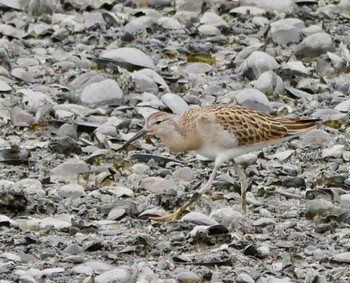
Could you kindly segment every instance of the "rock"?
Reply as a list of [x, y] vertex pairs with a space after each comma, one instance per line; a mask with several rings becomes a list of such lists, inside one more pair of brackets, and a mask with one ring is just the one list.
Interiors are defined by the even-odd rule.
[[111, 79], [108, 79], [97, 83], [93, 83], [85, 87], [82, 91], [79, 98], [81, 103], [88, 106], [111, 105], [119, 105], [123, 103], [124, 95], [117, 82]]
[[59, 230], [63, 229], [70, 228], [72, 224], [71, 223], [71, 216], [66, 214], [59, 214], [61, 215], [56, 215], [53, 217], [47, 217], [40, 221], [40, 229], [48, 229], [53, 227], [55, 229]]
[[120, 66], [128, 69], [139, 68], [146, 68], [155, 69], [155, 66], [153, 61], [150, 57], [140, 50], [135, 48], [131, 48], [125, 47], [123, 48], [116, 49], [110, 50], [108, 50], [102, 53], [100, 57], [103, 59], [109, 60], [113, 62], [114, 62]]
[[182, 29], [182, 24], [181, 26], [180, 22], [175, 19], [168, 17], [162, 17], [158, 19], [157, 22], [158, 25], [165, 29], [172, 30], [178, 30]]
[[181, 221], [185, 222], [189, 222], [196, 225], [202, 225], [209, 226], [216, 225], [218, 224], [216, 221], [209, 217], [201, 213], [194, 212], [190, 212], [182, 217], [181, 220]]
[[259, 51], [254, 51], [254, 52], [250, 54], [248, 58], [242, 63], [241, 67], [240, 67], [244, 74], [250, 79], [256, 79], [263, 73], [269, 71], [273, 71], [273, 70], [278, 68], [278, 64], [274, 58], [266, 53]]
[[186, 271], [188, 272], [183, 272], [179, 273], [176, 277], [177, 282], [180, 283], [200, 283], [201, 281], [201, 280], [198, 275], [192, 272]]
[[0, 80], [0, 92], [8, 92], [12, 91], [12, 87], [5, 82]]
[[345, 195], [341, 195], [340, 198], [340, 204], [343, 209], [348, 209], [350, 206], [350, 194], [343, 194]]
[[240, 221], [243, 217], [242, 213], [234, 210], [233, 209], [229, 207], [224, 207], [226, 208], [221, 208], [216, 210], [211, 213], [210, 217], [220, 224], [227, 227], [236, 227], [236, 226]]
[[244, 273], [241, 273], [237, 276], [236, 283], [253, 283], [255, 282], [248, 274]]
[[328, 145], [333, 142], [334, 142], [333, 138], [328, 133], [323, 130], [314, 130], [303, 134], [300, 138], [300, 140], [304, 146], [310, 146], [315, 144], [322, 145]]
[[319, 33], [323, 32], [322, 27], [317, 25], [311, 25], [307, 27], [302, 29], [302, 34], [306, 36], [307, 36], [311, 35], [315, 33]]
[[323, 149], [322, 152], [322, 158], [330, 157], [333, 158], [340, 158], [345, 150], [345, 146], [343, 145], [337, 144], [333, 146], [332, 147]]
[[260, 218], [255, 221], [254, 221], [252, 225], [255, 226], [260, 227], [264, 227], [270, 225], [274, 225], [272, 226], [276, 225], [276, 223], [273, 219], [269, 218]]
[[73, 182], [78, 180], [78, 176], [85, 173], [89, 172], [89, 167], [85, 162], [80, 160], [73, 159], [67, 161], [60, 165], [59, 165], [51, 170], [51, 182], [57, 183], [60, 182]]
[[301, 39], [301, 29], [305, 27], [304, 23], [301, 20], [297, 19], [288, 18], [271, 23], [271, 25], [270, 34], [273, 41], [279, 44], [285, 45], [289, 43], [298, 43]]
[[194, 180], [196, 176], [192, 168], [188, 167], [182, 167], [178, 169], [172, 174], [175, 180], [190, 181]]
[[13, 108], [11, 114], [11, 121], [14, 126], [18, 126], [25, 127], [32, 125], [34, 122], [34, 117], [30, 114], [24, 110], [17, 106]]
[[204, 2], [203, 0], [193, 1], [180, 0], [176, 0], [175, 3], [176, 12], [177, 11], [187, 11], [197, 13], [201, 13]]
[[161, 101], [168, 107], [172, 110], [172, 112], [176, 114], [180, 114], [187, 110], [189, 108], [187, 103], [179, 96], [175, 94], [170, 93], [166, 93], [161, 97]]
[[307, 206], [306, 211], [305, 213], [309, 220], [310, 219], [311, 219], [318, 215], [321, 216], [325, 216], [332, 212], [333, 206], [333, 205], [330, 201], [321, 199], [313, 199], [315, 200], [311, 200], [307, 201], [306, 206]]
[[77, 184], [67, 184], [58, 189], [58, 194], [65, 198], [77, 198], [83, 196], [87, 195], [86, 194], [83, 187]]
[[310, 35], [303, 40], [295, 49], [295, 54], [298, 58], [302, 58], [309, 57], [314, 58], [328, 51], [334, 51], [333, 42], [329, 34], [323, 32], [321, 33], [317, 33]]
[[210, 65], [206, 63], [198, 62], [194, 63], [190, 63], [184, 68], [184, 72], [189, 75], [198, 75], [207, 73], [212, 71], [213, 69], [214, 68]]
[[337, 262], [344, 263], [350, 263], [350, 252], [344, 252], [342, 253], [334, 254], [332, 258], [332, 260]]
[[346, 100], [338, 104], [334, 109], [339, 111], [341, 112], [345, 112], [349, 113], [350, 111], [350, 99]]
[[272, 71], [268, 71], [261, 74], [254, 84], [254, 87], [260, 91], [266, 94], [283, 94], [284, 92], [284, 84], [282, 78], [273, 72]]
[[69, 137], [75, 140], [79, 139], [78, 138], [78, 136], [77, 132], [76, 127], [70, 124], [66, 123], [65, 122], [59, 129], [57, 133], [58, 136], [61, 137]]
[[140, 184], [141, 187], [153, 193], [160, 194], [161, 194], [167, 191], [168, 190], [176, 190], [177, 188], [176, 184], [173, 181], [164, 179], [159, 177], [147, 177], [143, 179], [142, 180]]
[[125, 269], [119, 268], [115, 268], [111, 270], [103, 273], [95, 277], [95, 282], [98, 283], [116, 283], [114, 282], [126, 283], [130, 281], [130, 279], [131, 275]]
[[169, 91], [169, 88], [167, 84], [163, 78], [157, 73], [153, 70], [148, 68], [133, 72], [133, 76], [136, 86], [136, 88], [141, 90], [142, 91], [151, 91], [146, 89], [153, 89], [158, 90], [158, 85], [160, 86], [161, 90]]
[[237, 15], [244, 15], [249, 14], [254, 16], [261, 15], [265, 12], [264, 10], [256, 7], [250, 6], [241, 6], [230, 10], [230, 14]]
[[266, 96], [266, 95], [259, 91], [260, 90], [246, 88], [248, 89], [246, 89], [229, 93], [219, 98], [220, 103], [230, 103], [234, 101], [232, 100], [235, 100], [237, 104], [266, 113], [270, 113], [272, 112], [272, 108], [269, 101]]

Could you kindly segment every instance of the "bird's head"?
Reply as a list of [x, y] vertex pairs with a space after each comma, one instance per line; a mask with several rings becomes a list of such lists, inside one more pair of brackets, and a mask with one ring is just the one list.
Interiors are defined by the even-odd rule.
[[169, 113], [163, 112], [157, 112], [152, 114], [146, 119], [145, 124], [142, 130], [141, 130], [137, 133], [131, 139], [127, 141], [124, 145], [125, 146], [140, 138], [145, 135], [155, 135], [161, 137], [165, 137], [170, 134], [175, 130], [176, 130], [175, 123], [174, 118], [173, 120], [174, 115]]

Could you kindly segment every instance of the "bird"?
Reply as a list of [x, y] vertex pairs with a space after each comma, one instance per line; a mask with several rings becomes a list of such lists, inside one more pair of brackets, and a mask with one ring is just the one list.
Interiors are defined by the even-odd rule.
[[317, 127], [318, 119], [308, 118], [299, 118], [277, 117], [271, 116], [260, 111], [233, 104], [215, 104], [188, 109], [179, 115], [161, 111], [152, 113], [146, 120], [143, 128], [123, 145], [123, 148], [145, 135], [158, 136], [168, 149], [173, 153], [193, 151], [214, 161], [214, 168], [208, 180], [203, 187], [198, 190], [176, 211], [167, 215], [158, 217], [150, 217], [151, 220], [160, 221], [174, 221], [180, 219], [186, 210], [204, 194], [209, 191], [216, 176], [217, 171], [222, 164], [230, 161], [238, 177], [241, 187], [242, 209], [243, 215], [247, 214], [246, 194], [248, 183], [246, 175], [235, 161], [236, 157], [273, 145], [279, 144], [289, 140]]

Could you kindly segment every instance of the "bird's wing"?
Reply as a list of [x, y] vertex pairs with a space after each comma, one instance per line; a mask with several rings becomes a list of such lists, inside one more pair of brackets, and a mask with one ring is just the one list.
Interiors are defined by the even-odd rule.
[[227, 131], [233, 134], [239, 142], [239, 146], [263, 142], [271, 140], [280, 139], [284, 137], [288, 134], [287, 128], [280, 122], [272, 117], [260, 112], [242, 107], [228, 107], [225, 111], [225, 108], [215, 112], [217, 123], [223, 127]]

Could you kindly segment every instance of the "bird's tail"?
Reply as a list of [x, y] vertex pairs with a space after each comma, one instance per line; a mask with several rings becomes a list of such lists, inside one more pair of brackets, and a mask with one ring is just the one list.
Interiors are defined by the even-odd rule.
[[287, 135], [297, 135], [315, 128], [317, 127], [317, 122], [321, 120], [319, 119], [305, 118], [294, 118], [296, 119], [290, 118], [281, 117], [276, 119], [287, 129]]

